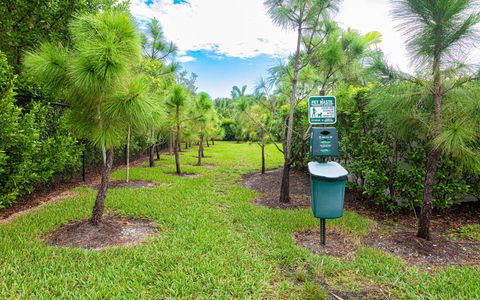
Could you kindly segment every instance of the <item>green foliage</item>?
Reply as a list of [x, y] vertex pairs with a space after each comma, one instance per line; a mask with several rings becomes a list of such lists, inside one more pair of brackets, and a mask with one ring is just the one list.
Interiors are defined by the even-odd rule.
[[135, 79], [134, 67], [139, 64], [141, 56], [140, 39], [135, 26], [129, 14], [116, 11], [105, 11], [97, 14], [88, 14], [77, 17], [70, 25], [72, 43], [69, 48], [50, 43], [43, 43], [39, 49], [28, 53], [25, 59], [28, 73], [37, 80], [63, 97], [72, 106], [67, 115], [67, 119], [71, 129], [80, 138], [88, 140], [96, 146], [109, 148], [113, 146], [122, 144], [128, 126], [132, 126], [132, 122], [139, 122], [142, 118], [149, 119], [152, 105], [143, 95], [144, 91], [141, 84], [141, 79]]
[[16, 70], [20, 70], [23, 53], [26, 49], [34, 48], [43, 42], [65, 42], [70, 40], [70, 33], [68, 27], [69, 23], [76, 15], [115, 7], [119, 9], [127, 9], [128, 1], [106, 0], [71, 0], [67, 1], [51, 0], [5, 0], [0, 2], [0, 14], [2, 18], [0, 25], [0, 50], [6, 54], [10, 64], [13, 64]]
[[474, 225], [469, 225], [462, 227], [456, 229], [450, 230], [450, 235], [453, 237], [467, 238], [473, 241], [480, 241], [480, 224], [476, 224]]
[[223, 128], [224, 132], [224, 136], [223, 140], [228, 141], [233, 141], [237, 140], [235, 138], [237, 129], [237, 125], [234, 119], [226, 118], [221, 120], [221, 128]]
[[5, 56], [0, 51], [0, 117], [1, 122], [0, 147], [0, 208], [7, 207], [13, 204], [18, 196], [31, 192], [40, 184], [45, 184], [49, 182], [56, 176], [67, 177], [79, 169], [81, 148], [67, 130], [64, 120], [61, 116], [61, 112], [48, 105], [32, 102], [28, 111], [24, 111], [16, 105], [14, 97], [14, 88], [16, 81], [12, 68], [7, 64]]

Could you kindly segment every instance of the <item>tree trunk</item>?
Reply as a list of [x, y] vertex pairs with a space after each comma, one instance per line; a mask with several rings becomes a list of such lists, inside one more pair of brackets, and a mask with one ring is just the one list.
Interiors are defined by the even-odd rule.
[[156, 147], [156, 152], [157, 160], [160, 160], [161, 159], [160, 154], [160, 143], [159, 145], [158, 140], [156, 145], [155, 149]]
[[179, 155], [180, 147], [180, 123], [179, 116], [180, 118], [179, 111], [179, 107], [177, 104], [176, 109], [176, 129], [175, 148], [174, 150], [175, 154], [176, 172], [179, 176], [181, 174], [180, 163]]
[[155, 138], [154, 133], [154, 127], [152, 127], [151, 130], [151, 143], [149, 157], [149, 165], [150, 167], [154, 167], [155, 163], [154, 162], [154, 156], [155, 148], [154, 150], [155, 145], [154, 138]]
[[263, 128], [261, 130], [261, 156], [262, 154], [261, 163], [262, 163], [261, 168], [261, 174], [265, 174], [265, 144]]
[[212, 146], [215, 145], [215, 139], [212, 138], [211, 142], [212, 140]]
[[172, 155], [173, 151], [173, 129], [171, 133], [170, 131], [168, 145], [169, 152], [169, 155]]
[[[420, 215], [419, 226], [417, 236], [430, 241], [430, 222], [433, 206], [433, 188], [435, 176], [438, 168], [438, 163], [440, 156], [440, 150], [432, 146], [427, 162], [426, 176], [424, 182], [423, 203]], [[435, 49], [433, 65], [434, 103], [434, 130], [431, 141], [433, 141], [441, 134], [442, 114], [442, 87], [440, 69], [440, 46], [439, 39], [440, 33], [438, 27], [436, 31], [437, 35], [437, 45]]]
[[189, 142], [185, 141], [185, 148], [187, 151], [188, 147], [188, 143]]
[[202, 165], [202, 161], [201, 159], [203, 156], [203, 141], [204, 137], [202, 133], [200, 136], [200, 138], [198, 150], [198, 155], [197, 166], [201, 166]]
[[280, 202], [283, 203], [287, 203], [290, 201], [289, 194], [289, 178], [290, 164], [286, 162], [285, 161], [282, 176], [282, 180], [280, 194]]
[[101, 147], [103, 161], [103, 165], [105, 165], [106, 164], [107, 156], [106, 150], [104, 145], [102, 143], [102, 149]]
[[297, 45], [295, 55], [294, 69], [292, 81], [292, 91], [290, 101], [290, 106], [289, 113], [287, 121], [287, 130], [285, 147], [284, 152], [284, 167], [283, 171], [281, 187], [280, 192], [280, 197], [279, 201], [282, 203], [287, 203], [290, 201], [289, 190], [289, 175], [291, 159], [292, 140], [294, 119], [294, 112], [296, 101], [296, 93], [298, 77], [300, 60], [300, 51], [302, 36], [302, 28], [303, 24], [300, 23], [298, 27], [297, 34]]
[[207, 147], [210, 147], [208, 138], [207, 137], [206, 142]]
[[104, 201], [107, 195], [108, 186], [112, 167], [113, 163], [113, 146], [107, 152], [106, 165], [105, 163], [104, 168], [102, 174], [101, 182], [99, 186], [94, 207], [93, 209], [91, 221], [94, 225], [98, 225], [101, 221], [104, 211]]
[[129, 166], [130, 162], [129, 157], [130, 140], [131, 136], [131, 129], [129, 125], [128, 130], [127, 138], [126, 153], [126, 181], [128, 184], [129, 180]]

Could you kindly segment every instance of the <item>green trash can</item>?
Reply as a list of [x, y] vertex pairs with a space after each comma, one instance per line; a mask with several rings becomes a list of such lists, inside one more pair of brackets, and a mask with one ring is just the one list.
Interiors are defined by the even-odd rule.
[[309, 162], [308, 166], [310, 177], [311, 205], [313, 214], [316, 218], [329, 219], [340, 218], [343, 214], [345, 189], [347, 179], [348, 171], [344, 169], [341, 165], [335, 162], [327, 162], [323, 163], [315, 162]]

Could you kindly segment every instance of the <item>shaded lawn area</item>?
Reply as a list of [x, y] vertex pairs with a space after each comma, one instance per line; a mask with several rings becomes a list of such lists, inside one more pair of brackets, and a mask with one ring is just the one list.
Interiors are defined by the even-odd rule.
[[[354, 258], [349, 260], [317, 255], [295, 245], [293, 238], [294, 232], [315, 228], [319, 225], [309, 209], [291, 210], [276, 210], [250, 205], [257, 193], [241, 186], [241, 175], [260, 169], [260, 148], [255, 144], [242, 144], [219, 142], [205, 150], [207, 167], [192, 166], [195, 162], [196, 146], [181, 154], [183, 172], [203, 174], [197, 178], [182, 177], [166, 174], [175, 170], [174, 156], [162, 155], [161, 166], [153, 168], [131, 168], [131, 179], [159, 182], [158, 186], [139, 189], [122, 188], [109, 190], [106, 202], [107, 211], [122, 216], [135, 216], [149, 218], [158, 224], [159, 234], [145, 243], [131, 248], [112, 248], [99, 251], [45, 246], [41, 236], [71, 221], [89, 218], [96, 191], [86, 188], [76, 188], [79, 195], [46, 205], [18, 217], [6, 224], [0, 224], [0, 298], [131, 298], [190, 298], [209, 299], [216, 298], [329, 299], [334, 294], [357, 298], [361, 297], [415, 299], [472, 299], [480, 296], [480, 271], [478, 267], [452, 267], [425, 269], [407, 265], [402, 260], [367, 246], [361, 246]], [[374, 222], [353, 212], [346, 212], [343, 218], [328, 224], [356, 236], [365, 236]], [[272, 146], [267, 148], [267, 168], [281, 167], [282, 155]], [[125, 172], [122, 168], [113, 174], [113, 179], [122, 180]]]

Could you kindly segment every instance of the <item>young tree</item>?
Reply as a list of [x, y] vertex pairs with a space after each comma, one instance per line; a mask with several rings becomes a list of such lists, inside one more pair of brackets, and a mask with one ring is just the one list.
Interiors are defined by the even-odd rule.
[[[106, 11], [101, 13], [81, 16], [71, 23], [70, 28], [72, 43], [69, 48], [54, 44], [44, 44], [37, 50], [26, 54], [25, 63], [30, 74], [54, 91], [58, 92], [71, 106], [68, 117], [72, 130], [76, 132], [79, 137], [87, 139], [93, 144], [107, 150], [101, 181], [92, 214], [91, 222], [97, 226], [101, 221], [104, 210], [104, 201], [107, 194], [109, 180], [112, 167], [114, 146], [120, 144], [126, 128], [123, 118], [117, 117], [124, 114], [114, 113], [106, 107], [114, 107], [110, 104], [124, 98], [117, 92], [122, 90], [121, 85], [132, 78], [133, 66], [139, 63], [141, 55], [140, 39], [133, 21], [129, 14], [116, 11]], [[143, 105], [143, 101], [132, 101], [133, 105]], [[135, 95], [135, 99], [139, 99], [139, 95]], [[141, 108], [134, 111], [142, 111]]]
[[179, 176], [181, 174], [180, 161], [180, 148], [181, 126], [183, 121], [182, 116], [182, 112], [188, 100], [187, 92], [185, 91], [183, 86], [177, 84], [172, 90], [167, 100], [166, 105], [175, 125], [175, 129], [174, 150], [176, 166], [176, 172]]
[[444, 128], [442, 120], [442, 113], [444, 106], [444, 101], [448, 92], [459, 87], [469, 81], [464, 78], [457, 79], [448, 89], [445, 80], [445, 71], [455, 64], [455, 61], [469, 45], [469, 40], [474, 37], [475, 27], [480, 21], [480, 16], [476, 10], [476, 0], [438, 0], [434, 1], [420, 0], [396, 0], [393, 14], [401, 23], [401, 27], [408, 40], [407, 44], [412, 55], [423, 69], [430, 68], [429, 85], [429, 94], [433, 99], [433, 126], [428, 132], [432, 142], [428, 156], [424, 183], [423, 202], [417, 236], [426, 239], [430, 239], [430, 220], [432, 213], [432, 203], [434, 182], [442, 149], [448, 149], [442, 135]]
[[198, 127], [199, 135], [199, 139], [198, 156], [197, 165], [200, 166], [202, 165], [202, 157], [204, 157], [204, 145], [203, 145], [206, 133], [207, 126], [212, 120], [213, 104], [208, 94], [204, 92], [200, 92], [194, 104], [193, 109], [192, 115], [194, 116], [194, 121]]
[[[146, 34], [142, 36], [142, 41], [143, 55], [145, 58], [148, 65], [148, 73], [152, 79], [153, 93], [157, 95], [165, 94], [166, 89], [164, 85], [158, 84], [158, 81], [168, 81], [168, 79], [162, 77], [174, 74], [178, 66], [174, 63], [167, 65], [165, 61], [169, 59], [177, 52], [177, 47], [172, 42], [168, 42], [165, 37], [160, 22], [154, 18], [148, 24]], [[151, 123], [150, 137], [149, 162], [150, 167], [154, 167], [154, 154], [156, 142], [155, 131], [155, 124]]]
[[289, 177], [292, 160], [292, 143], [294, 116], [294, 112], [297, 100], [297, 87], [299, 71], [306, 65], [301, 65], [302, 43], [306, 45], [306, 52], [308, 53], [312, 44], [312, 39], [314, 34], [319, 31], [323, 24], [322, 19], [328, 12], [336, 9], [337, 0], [267, 0], [263, 3], [268, 7], [268, 13], [276, 24], [286, 29], [291, 29], [296, 30], [297, 34], [296, 48], [293, 59], [293, 73], [291, 76], [291, 90], [289, 102], [290, 106], [289, 113], [286, 122], [285, 138], [283, 144], [284, 163], [280, 193], [280, 202], [290, 202], [289, 189]]

